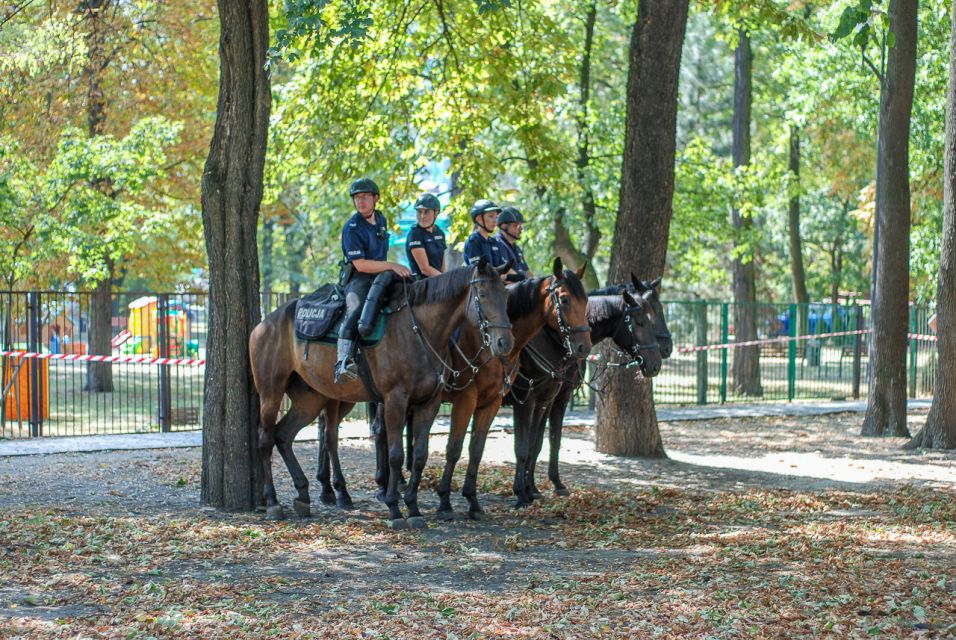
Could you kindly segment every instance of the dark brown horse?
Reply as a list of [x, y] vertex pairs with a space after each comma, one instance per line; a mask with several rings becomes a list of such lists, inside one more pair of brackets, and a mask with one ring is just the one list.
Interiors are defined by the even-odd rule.
[[[550, 416], [552, 427], [552, 480], [559, 496], [567, 493], [557, 474], [557, 452], [560, 448], [560, 426], [572, 393], [583, 381], [582, 366], [562, 353], [560, 335], [545, 328], [521, 354], [521, 370], [508, 399], [514, 410], [516, 470], [513, 490], [518, 499], [516, 506], [525, 506], [541, 494], [535, 489], [534, 474], [537, 458], [541, 450], [546, 424]], [[652, 294], [632, 295], [622, 288], [613, 295], [601, 296], [589, 295], [587, 314], [593, 340], [597, 342], [610, 337], [645, 377], [653, 377], [659, 372], [661, 364], [660, 348], [655, 339], [656, 318], [652, 305], [647, 299]]]
[[[425, 526], [417, 504], [418, 483], [427, 458], [428, 432], [440, 405], [440, 395], [448, 377], [447, 345], [454, 329], [462, 324], [479, 328], [494, 357], [510, 353], [513, 343], [510, 324], [507, 319], [506, 290], [499, 277], [511, 264], [495, 269], [482, 260], [478, 264], [460, 268], [426, 280], [398, 285], [389, 305], [400, 309], [390, 317], [383, 339], [373, 347], [363, 349], [375, 391], [382, 397], [389, 451], [390, 481], [385, 498], [393, 528]], [[301, 514], [309, 512], [308, 481], [291, 449], [295, 434], [324, 410], [337, 413], [348, 404], [373, 400], [361, 379], [335, 385], [333, 375], [336, 354], [334, 347], [321, 344], [308, 345], [295, 338], [293, 326], [295, 304], [290, 302], [268, 315], [250, 335], [250, 353], [255, 383], [260, 396], [259, 455], [267, 517], [280, 518], [285, 515], [277, 500], [272, 475], [271, 454], [274, 445], [279, 449], [299, 493], [294, 505]], [[401, 434], [409, 407], [414, 408], [415, 449], [412, 476], [404, 497], [410, 518], [406, 522], [398, 505], [398, 478], [404, 458]], [[289, 412], [277, 423], [277, 416], [284, 394], [293, 402]], [[342, 476], [336, 446], [328, 448], [335, 474]], [[339, 425], [340, 415], [328, 415], [328, 425]], [[326, 429], [328, 440], [334, 437], [337, 444], [337, 429]]]
[[[461, 454], [468, 425], [472, 422], [468, 467], [461, 494], [469, 501], [469, 516], [477, 520], [483, 512], [477, 497], [477, 475], [489, 429], [502, 403], [505, 379], [509, 387], [516, 372], [519, 355], [527, 343], [546, 327], [564, 337], [563, 344], [567, 357], [582, 360], [591, 350], [590, 330], [586, 318], [587, 296], [581, 282], [585, 266], [574, 272], [564, 269], [558, 257], [553, 263], [553, 275], [528, 280], [509, 286], [508, 315], [513, 327], [514, 346], [507, 359], [492, 359], [455, 387], [444, 392], [443, 401], [452, 403], [451, 426], [446, 452], [446, 461], [438, 492], [440, 499], [438, 516], [444, 519], [453, 518], [453, 509], [449, 498], [453, 473]], [[462, 369], [483, 359], [484, 350], [480, 333], [469, 326], [463, 330], [453, 354], [453, 366]]]

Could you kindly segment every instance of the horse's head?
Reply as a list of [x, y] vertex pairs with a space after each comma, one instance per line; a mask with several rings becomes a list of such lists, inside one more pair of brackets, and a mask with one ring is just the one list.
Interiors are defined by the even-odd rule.
[[671, 357], [673, 348], [673, 341], [666, 322], [663, 306], [660, 300], [660, 287], [662, 280], [661, 276], [649, 282], [640, 280], [632, 273], [631, 278], [634, 291], [645, 299], [651, 305], [653, 313], [653, 326], [654, 338], [660, 347], [661, 357], [667, 359]]
[[564, 268], [560, 258], [555, 258], [552, 275], [542, 281], [543, 295], [546, 306], [547, 325], [560, 335], [567, 358], [584, 358], [589, 354], [592, 346], [590, 335], [590, 328], [587, 318], [587, 295], [581, 282], [586, 266], [582, 265], [576, 272]]
[[655, 377], [661, 370], [662, 354], [659, 346], [654, 337], [653, 307], [644, 295], [632, 295], [626, 288], [621, 291], [622, 301], [622, 316], [611, 338], [616, 345], [639, 363], [643, 377]]
[[479, 329], [484, 343], [490, 350], [493, 356], [507, 356], [513, 348], [514, 343], [507, 311], [507, 290], [500, 276], [511, 269], [513, 260], [498, 268], [490, 266], [483, 256], [475, 266], [469, 290], [469, 299], [466, 309], [466, 321]]

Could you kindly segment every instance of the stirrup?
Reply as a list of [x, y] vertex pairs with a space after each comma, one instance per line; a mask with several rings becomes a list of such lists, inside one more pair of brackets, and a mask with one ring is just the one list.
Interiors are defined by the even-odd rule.
[[355, 361], [351, 358], [347, 358], [346, 360], [336, 363], [334, 375], [334, 383], [338, 384], [350, 382], [358, 379]]

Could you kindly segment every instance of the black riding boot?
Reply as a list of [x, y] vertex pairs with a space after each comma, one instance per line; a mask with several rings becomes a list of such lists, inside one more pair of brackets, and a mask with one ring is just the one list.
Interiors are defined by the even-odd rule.
[[386, 292], [392, 282], [395, 273], [391, 271], [385, 271], [376, 275], [370, 288], [358, 324], [358, 331], [361, 336], [366, 337], [373, 331], [376, 319], [383, 304]]
[[340, 337], [337, 342], [337, 360], [334, 375], [334, 381], [336, 384], [349, 382], [357, 378], [357, 371], [355, 362], [352, 356], [354, 344], [354, 340]]

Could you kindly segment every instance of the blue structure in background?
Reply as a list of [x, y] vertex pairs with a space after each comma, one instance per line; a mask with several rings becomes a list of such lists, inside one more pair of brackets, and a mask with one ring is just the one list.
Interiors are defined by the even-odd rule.
[[[444, 212], [450, 201], [451, 182], [448, 172], [451, 163], [447, 160], [430, 162], [426, 167], [419, 172], [418, 181], [421, 193], [428, 192], [437, 196], [441, 202], [442, 210], [436, 221], [436, 225], [448, 234], [451, 221], [448, 215]], [[390, 243], [390, 249], [395, 248], [397, 260], [407, 265], [407, 258], [405, 250], [405, 242], [409, 229], [417, 223], [417, 216], [413, 200], [403, 203], [398, 215], [398, 221], [400, 232], [391, 234]]]
[[[810, 304], [807, 319], [807, 334], [829, 333], [833, 331], [833, 321], [832, 306], [827, 304]], [[789, 310], [781, 313], [776, 317], [779, 323], [779, 332], [775, 335], [784, 336], [789, 335], [790, 317]], [[838, 308], [838, 313], [840, 317], [842, 326], [847, 326], [848, 318], [848, 313], [845, 307], [841, 305]]]

